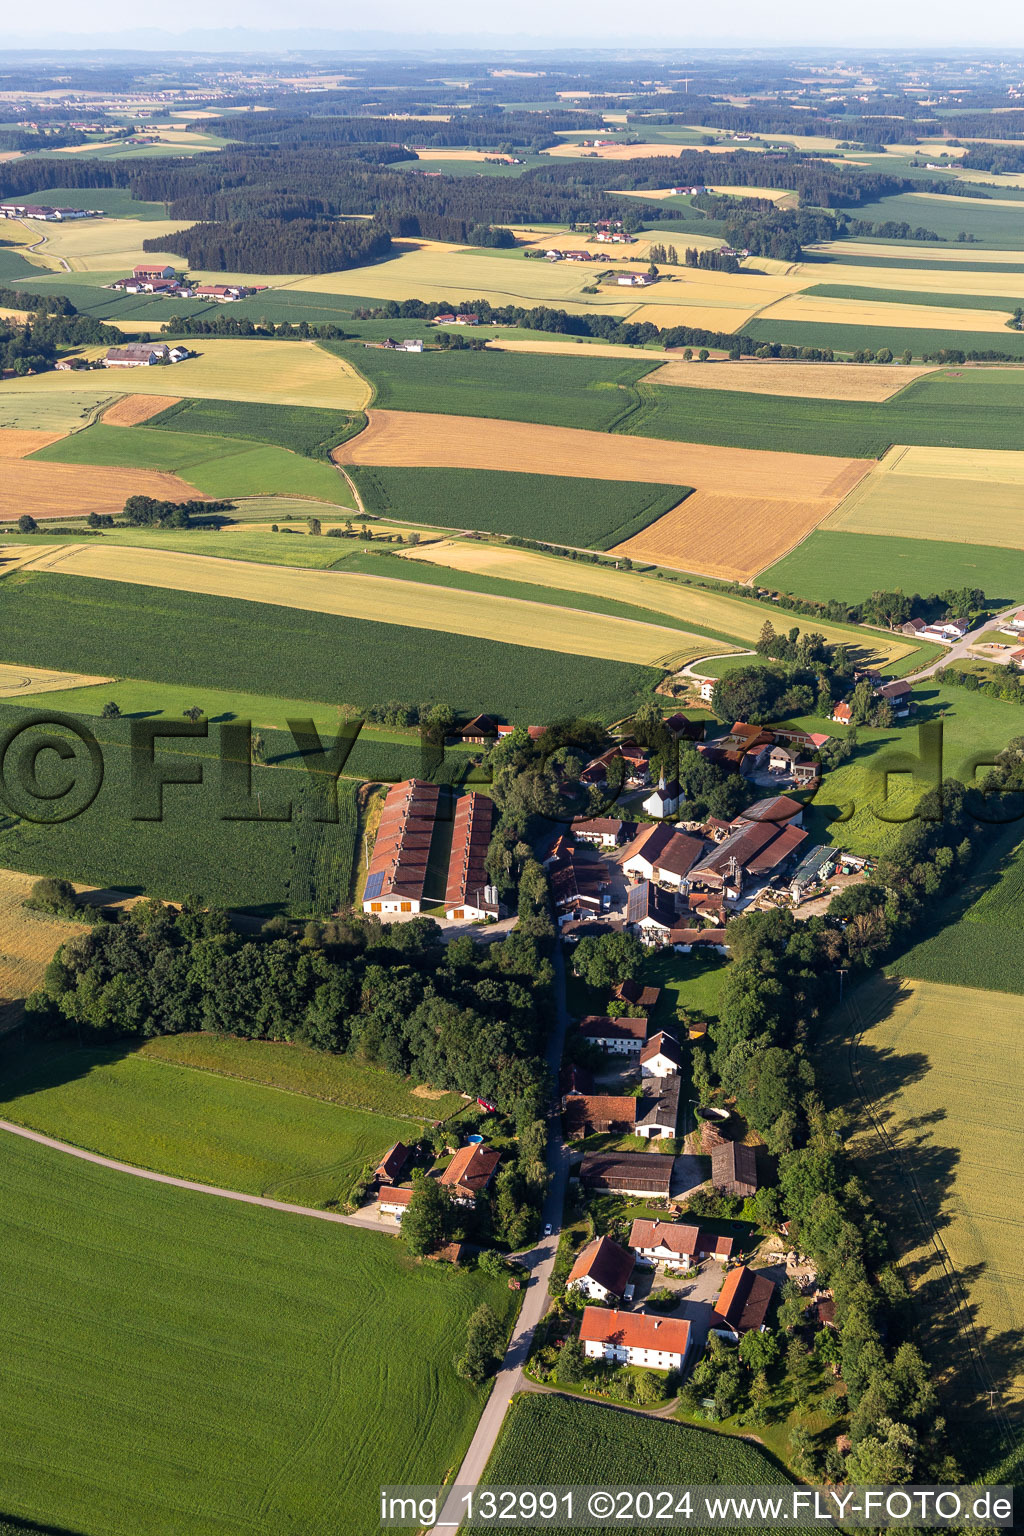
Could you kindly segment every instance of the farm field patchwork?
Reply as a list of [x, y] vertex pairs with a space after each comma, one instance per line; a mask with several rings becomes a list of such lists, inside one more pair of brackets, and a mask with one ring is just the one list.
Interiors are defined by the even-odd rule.
[[[414, 1483], [437, 1482], [464, 1454], [485, 1395], [458, 1379], [451, 1366], [471, 1313], [484, 1300], [507, 1319], [512, 1295], [486, 1277], [413, 1264], [388, 1238], [147, 1183], [4, 1135], [0, 1147], [8, 1377], [18, 1388], [0, 1406], [0, 1463], [6, 1512], [91, 1536], [170, 1536], [184, 1528], [212, 1536], [276, 1536], [289, 1527], [317, 1536], [344, 1530], [360, 1536], [376, 1531], [376, 1489], [392, 1475]], [[381, 1336], [402, 1337], [401, 1359], [384, 1364], [378, 1347]]]
[[[73, 391], [49, 393], [31, 389], [32, 381], [24, 380], [24, 389], [5, 383], [0, 390], [0, 429], [46, 432], [52, 436], [60, 436], [80, 428], [96, 418], [104, 408], [115, 406], [118, 398], [117, 390], [107, 375], [92, 386], [81, 386], [78, 374], [79, 388]], [[54, 378], [75, 378], [74, 374], [53, 374]]]
[[[218, 437], [195, 432], [163, 430], [147, 423], [127, 429], [100, 421], [37, 452], [25, 465], [45, 485], [45, 476], [75, 475], [86, 487], [94, 479], [116, 477], [113, 483], [123, 488], [119, 504], [98, 509], [120, 511], [125, 497], [135, 491], [159, 496], [140, 482], [160, 478], [153, 473], [162, 470], [166, 479], [179, 474], [189, 484], [175, 495], [164, 491], [165, 499], [180, 500], [199, 494], [218, 499], [275, 492], [309, 498], [351, 509], [355, 503], [348, 483], [328, 462], [318, 462], [284, 448], [243, 438]], [[43, 515], [68, 515], [77, 503], [69, 499]], [[84, 470], [87, 465], [107, 466], [100, 471]], [[5, 491], [0, 486], [0, 508]]]
[[[169, 367], [133, 368], [127, 380], [123, 371], [107, 372], [104, 377], [105, 393], [111, 395], [128, 387], [132, 393], [166, 395], [172, 386], [177, 395], [231, 401], [250, 400], [269, 404], [311, 406], [341, 411], [361, 411], [368, 397], [367, 385], [344, 356], [338, 355], [312, 341], [198, 337], [187, 340], [197, 355]], [[46, 372], [18, 383], [18, 395], [82, 393], [81, 376], [73, 372]], [[104, 348], [85, 348], [82, 355], [89, 359], [103, 355]]]
[[91, 468], [85, 463], [52, 463], [18, 457], [0, 459], [0, 519], [15, 520], [27, 511], [38, 520], [85, 516], [90, 513], [113, 514], [121, 512], [127, 496], [138, 493], [162, 500], [179, 501], [193, 499], [200, 493], [192, 483], [172, 473], [122, 467]]
[[489, 470], [353, 466], [352, 474], [366, 509], [372, 512], [450, 527], [505, 533], [536, 540], [555, 539], [578, 547], [605, 549], [672, 510], [688, 493], [684, 486], [669, 490], [659, 485], [587, 480], [580, 483], [555, 476]]
[[[760, 325], [792, 322], [800, 325], [863, 327], [892, 327], [901, 331], [934, 329], [941, 332], [991, 333], [1004, 337], [1014, 305], [1010, 305], [1003, 311], [986, 308], [957, 308], [954, 304], [939, 306], [929, 298], [924, 304], [909, 303], [908, 296], [893, 293], [886, 299], [822, 297], [806, 292], [792, 294], [761, 310], [757, 320]], [[988, 346], [997, 347], [996, 341], [989, 341]]]
[[[908, 350], [916, 358], [936, 355], [943, 349], [977, 354], [981, 359], [992, 350], [1024, 362], [1024, 335], [1012, 329], [985, 330], [974, 324], [975, 311], [965, 311], [957, 328], [941, 328], [931, 323], [938, 312], [933, 310], [929, 322], [917, 317], [913, 325], [899, 324], [893, 306], [878, 306], [879, 314], [873, 322], [849, 323], [836, 319], [827, 323], [812, 322], [807, 318], [780, 321], [777, 312], [752, 320], [744, 329], [756, 343], [793, 345], [799, 347], [833, 348], [838, 353], [887, 348], [897, 356]], [[923, 308], [916, 312], [921, 317], [929, 313]]]
[[[442, 699], [469, 716], [486, 710], [508, 718], [545, 722], [578, 713], [620, 719], [641, 688], [659, 675], [643, 665], [593, 660], [585, 669], [569, 654], [439, 632], [430, 636], [399, 623], [367, 622], [270, 604], [94, 579], [27, 573], [4, 585], [5, 618], [18, 638], [19, 661], [60, 669], [72, 658], [76, 667], [127, 677], [235, 691], [244, 677], [250, 692], [275, 697], [324, 699], [362, 708], [390, 698], [407, 700]], [[59, 632], [52, 624], [53, 605], [59, 605], [63, 620]], [[315, 679], [310, 670], [310, 655], [318, 657]], [[542, 623], [549, 627], [551, 610], [545, 607]], [[678, 646], [680, 631], [668, 633]]]
[[896, 221], [933, 230], [946, 242], [956, 242], [960, 231], [969, 231], [979, 245], [1020, 251], [1024, 246], [1024, 203], [1014, 201], [1001, 205], [997, 200], [935, 194], [928, 192], [910, 192], [887, 196], [871, 201], [865, 200], [846, 210], [852, 217], [880, 222]]
[[143, 222], [135, 218], [107, 217], [95, 220], [85, 219], [45, 225], [41, 247], [25, 255], [38, 268], [55, 272], [61, 271], [124, 274], [136, 263], [163, 259], [173, 264], [175, 259], [168, 251], [156, 255], [143, 251], [143, 239], [158, 239], [188, 227], [190, 220], [160, 218]]
[[84, 932], [85, 928], [45, 914], [25, 911], [23, 903], [31, 893], [34, 877], [0, 868], [0, 1033], [17, 1019], [19, 1003], [41, 984], [47, 966], [58, 948], [76, 933]]
[[[767, 604], [678, 582], [550, 556], [541, 552], [475, 542], [446, 540], [425, 548], [421, 546], [404, 553], [403, 560], [445, 565], [479, 576], [499, 577], [626, 601], [638, 607], [698, 626], [706, 631], [732, 637], [742, 645], [755, 642], [767, 618], [776, 618], [776, 610]], [[913, 649], [903, 637], [851, 626], [840, 626], [792, 615], [792, 622], [797, 628], [810, 627], [830, 641], [889, 662], [911, 654]]]
[[169, 395], [139, 395], [127, 394], [103, 411], [100, 419], [104, 425], [129, 427], [141, 424], [179, 404], [180, 397]]
[[[1024, 1132], [1021, 1127], [1021, 1043], [1018, 996], [935, 981], [885, 982], [854, 996], [862, 1032], [856, 1047], [855, 1061], [860, 1087], [915, 1180], [925, 1205], [967, 1293], [982, 1354], [999, 1389], [1018, 1408], [1024, 1395], [1024, 1376], [1014, 1342], [1024, 1324], [1024, 1227], [1019, 1206], [1024, 1155]], [[929, 1248], [896, 1222], [891, 1230], [904, 1260], [925, 1284], [933, 1261]], [[955, 929], [949, 938], [968, 950], [973, 936]]]
[[945, 542], [1024, 548], [1024, 529], [1020, 515], [1022, 491], [1024, 487], [1024, 451], [930, 447], [894, 448], [848, 496], [826, 521], [826, 530], [873, 535], [892, 534], [900, 537], [933, 540], [940, 528]]
[[364, 1165], [377, 1162], [393, 1142], [416, 1135], [420, 1124], [295, 1092], [281, 1092], [258, 1081], [178, 1065], [169, 1055], [143, 1055], [131, 1044], [109, 1049], [75, 1048], [66, 1043], [36, 1047], [20, 1042], [9, 1049], [0, 1104], [1, 1117], [124, 1162], [183, 1178], [317, 1207], [343, 1203]]
[[792, 548], [822, 520], [821, 505], [815, 501], [718, 493], [700, 489], [656, 522], [611, 548], [613, 554], [698, 572], [726, 580], [749, 581], [765, 566]]
[[939, 592], [967, 584], [981, 588], [991, 600], [1001, 605], [1024, 598], [1024, 554], [991, 545], [941, 541], [927, 537], [905, 537], [897, 530], [866, 534], [838, 531], [831, 524], [820, 527], [779, 562], [761, 573], [762, 584], [817, 601], [839, 600], [861, 601], [875, 591], [897, 588], [909, 594]]
[[587, 656], [649, 665], [676, 665], [700, 653], [704, 640], [660, 625], [573, 611], [571, 618], [545, 605], [434, 586], [404, 583], [383, 575], [286, 567], [166, 550], [160, 552], [103, 543], [98, 547], [74, 544], [40, 556], [34, 568], [39, 571], [235, 599], [374, 622], [400, 615], [405, 626]]
[[149, 420], [152, 428], [166, 431], [247, 439], [269, 443], [312, 458], [326, 458], [328, 451], [364, 425], [363, 415], [304, 406], [292, 406], [243, 400], [231, 401], [190, 399], [168, 401], [164, 408]]

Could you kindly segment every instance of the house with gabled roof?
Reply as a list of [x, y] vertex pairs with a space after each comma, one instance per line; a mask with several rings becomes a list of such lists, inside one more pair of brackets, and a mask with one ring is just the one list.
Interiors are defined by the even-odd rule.
[[732, 1257], [735, 1245], [733, 1238], [708, 1232], [691, 1223], [676, 1223], [638, 1218], [633, 1220], [629, 1240], [637, 1258], [653, 1266], [664, 1264], [688, 1268], [710, 1256], [724, 1263]]
[[753, 1271], [745, 1266], [739, 1266], [728, 1274], [712, 1313], [711, 1330], [720, 1336], [736, 1341], [745, 1333], [753, 1331], [765, 1331], [767, 1314], [776, 1290], [774, 1282], [765, 1274]]
[[663, 1078], [677, 1075], [681, 1070], [682, 1056], [678, 1043], [674, 1037], [663, 1030], [653, 1037], [645, 1046], [640, 1056], [641, 1073], [643, 1077]]
[[396, 1142], [384, 1155], [375, 1170], [375, 1179], [379, 1185], [393, 1185], [397, 1182], [410, 1154], [410, 1148], [400, 1142]]
[[610, 1054], [639, 1055], [647, 1039], [649, 1024], [648, 1018], [598, 1016], [590, 1015], [582, 1019], [579, 1026], [579, 1035]]
[[634, 1266], [634, 1257], [631, 1250], [622, 1247], [604, 1234], [593, 1239], [578, 1254], [567, 1279], [566, 1290], [572, 1290], [593, 1300], [605, 1303], [621, 1301]]
[[745, 1198], [756, 1193], [758, 1186], [756, 1155], [753, 1147], [726, 1139], [712, 1149], [712, 1186], [717, 1193]]
[[439, 1182], [451, 1190], [453, 1199], [459, 1204], [472, 1204], [478, 1196], [485, 1193], [497, 1170], [500, 1160], [500, 1153], [483, 1143], [471, 1143], [459, 1149], [448, 1166], [440, 1175]]
[[690, 1323], [684, 1319], [668, 1318], [640, 1312], [625, 1312], [597, 1307], [585, 1307], [579, 1336], [587, 1357], [663, 1370], [681, 1370], [688, 1353], [690, 1342]]

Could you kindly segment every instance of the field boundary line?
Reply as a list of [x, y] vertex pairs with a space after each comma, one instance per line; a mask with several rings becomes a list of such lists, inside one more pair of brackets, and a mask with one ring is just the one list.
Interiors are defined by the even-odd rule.
[[851, 1084], [872, 1131], [886, 1152], [894, 1170], [905, 1186], [927, 1242], [938, 1261], [946, 1284], [953, 1324], [961, 1335], [983, 1392], [990, 1395], [990, 1403], [1005, 1444], [1016, 1450], [1020, 1442], [1001, 1400], [1002, 1393], [991, 1375], [982, 1344], [971, 1316], [971, 1307], [958, 1272], [929, 1211], [913, 1171], [908, 1166], [897, 1143], [885, 1128], [864, 1088], [858, 1062], [858, 1054], [864, 1035], [876, 1018], [876, 1014], [865, 1019], [858, 1002], [851, 998], [847, 1001], [847, 1013], [852, 1029], [847, 1045], [847, 1058]]
[[199, 1072], [247, 1083], [269, 1090], [333, 1105], [341, 1109], [382, 1116], [387, 1118], [408, 1120], [416, 1124], [438, 1124], [443, 1123], [427, 1115], [415, 1116], [403, 1112], [368, 1108], [364, 1105], [350, 1103], [327, 1097], [321, 1094], [307, 1093], [301, 1090], [268, 1083], [220, 1068], [198, 1066], [192, 1063], [173, 1061], [157, 1055], [147, 1055], [143, 1051], [138, 1054], [140, 1059], [178, 1070]]
[[[377, 1229], [378, 1223], [333, 1212], [289, 1203], [160, 1173], [85, 1150], [0, 1118], [0, 1129], [48, 1148], [102, 1167], [156, 1183], [291, 1214], [296, 1214], [354, 1227]], [[394, 1236], [390, 1229], [380, 1226], [379, 1230]]]

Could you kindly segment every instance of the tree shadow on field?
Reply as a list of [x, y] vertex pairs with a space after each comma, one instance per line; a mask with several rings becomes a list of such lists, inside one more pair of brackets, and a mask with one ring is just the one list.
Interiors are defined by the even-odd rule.
[[[119, 1061], [139, 1050], [145, 1042], [134, 1037], [79, 1041], [74, 1034], [42, 1038], [27, 1025], [23, 1024], [0, 1039], [0, 1118], [9, 1118], [32, 1129], [31, 1097], [33, 1093], [60, 1087], [88, 1076], [95, 1068]], [[16, 1117], [7, 1115], [5, 1106], [13, 1099], [23, 1100]]]

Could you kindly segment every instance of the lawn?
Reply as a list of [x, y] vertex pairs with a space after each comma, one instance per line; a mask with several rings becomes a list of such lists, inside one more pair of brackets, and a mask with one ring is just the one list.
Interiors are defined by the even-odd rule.
[[697, 951], [687, 955], [665, 952], [652, 955], [645, 960], [640, 979], [644, 984], [662, 986], [663, 993], [654, 1015], [655, 1026], [679, 1029], [678, 1012], [714, 1021], [718, 1017], [720, 992], [730, 963], [726, 957]]
[[[1017, 996], [932, 981], [879, 980], [853, 993], [846, 1028], [857, 1032], [851, 1059], [854, 1093], [869, 1104], [887, 1139], [888, 1156], [874, 1128], [862, 1122], [853, 1150], [865, 1169], [875, 1168], [880, 1197], [904, 1271], [913, 1282], [922, 1313], [950, 1303], [928, 1230], [934, 1228], [966, 1295], [973, 1335], [1002, 1401], [1019, 1410], [1024, 1388], [1018, 1341], [1024, 1322], [1024, 1225], [1021, 1208], [1024, 1137], [1021, 1115], [1022, 1050]], [[975, 1383], [964, 1379], [965, 1404]], [[918, 1199], [908, 1198], [912, 1182]]]
[[[320, 1099], [349, 1108], [418, 1121], [443, 1119], [462, 1107], [461, 1095], [417, 1085], [414, 1081], [347, 1056], [341, 1056], [295, 1044], [250, 1040], [206, 1032], [154, 1037], [141, 1048], [140, 1057], [213, 1072]], [[405, 1140], [417, 1133], [410, 1125], [405, 1134]]]
[[148, 424], [127, 428], [96, 423], [31, 455], [33, 462], [157, 469], [177, 474], [203, 494], [217, 499], [272, 494], [305, 497], [352, 509], [354, 504], [350, 486], [331, 464], [316, 461], [281, 447], [224, 436], [209, 436], [196, 432], [159, 430]]
[[288, 1530], [311, 1536], [367, 1536], [378, 1530], [378, 1486], [389, 1481], [436, 1483], [461, 1460], [485, 1398], [451, 1369], [470, 1314], [484, 1300], [508, 1319], [512, 1294], [484, 1276], [411, 1263], [397, 1243], [385, 1237], [148, 1183], [4, 1136], [0, 1148], [7, 1390], [0, 1404], [0, 1467], [5, 1513], [87, 1536], [281, 1536]]
[[821, 602], [836, 599], [856, 602], [881, 589], [927, 594], [965, 585], [980, 587], [990, 600], [1002, 607], [1024, 596], [1024, 552], [991, 546], [942, 542], [932, 539], [852, 533], [819, 529], [777, 564], [761, 573], [760, 584]]
[[[484, 1485], [531, 1485], [542, 1488], [560, 1484], [661, 1487], [679, 1485], [694, 1487], [766, 1485], [788, 1485], [789, 1480], [767, 1453], [748, 1441], [552, 1394], [520, 1394], [510, 1406], [483, 1479]], [[664, 1526], [631, 1525], [637, 1536], [652, 1536]], [[544, 1526], [558, 1536], [564, 1536], [565, 1527]], [[696, 1518], [689, 1530], [708, 1531]], [[594, 1528], [576, 1527], [586, 1536], [593, 1536]], [[799, 1536], [804, 1527], [786, 1526]]]
[[410, 354], [329, 342], [323, 347], [341, 357], [370, 381], [374, 391], [372, 405], [378, 408], [500, 418], [607, 431], [636, 403], [633, 386], [661, 360], [654, 353], [635, 362], [605, 357], [593, 358], [483, 351], [432, 351]]
[[[589, 660], [584, 667], [574, 655], [267, 604], [72, 576], [13, 576], [4, 583], [5, 615], [17, 640], [15, 660], [28, 664], [177, 684], [233, 690], [291, 698], [314, 697], [362, 708], [389, 699], [446, 701], [470, 714], [486, 711], [535, 724], [579, 713], [615, 719], [630, 711], [640, 690], [658, 678], [653, 668], [611, 661]], [[53, 626], [53, 612], [63, 615], [59, 631]]]
[[508, 534], [533, 540], [549, 540], [591, 549], [608, 549], [655, 521], [687, 497], [688, 489], [600, 480], [578, 481], [555, 476], [484, 470], [353, 466], [351, 472], [368, 511], [449, 528], [463, 528]]

